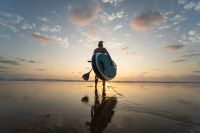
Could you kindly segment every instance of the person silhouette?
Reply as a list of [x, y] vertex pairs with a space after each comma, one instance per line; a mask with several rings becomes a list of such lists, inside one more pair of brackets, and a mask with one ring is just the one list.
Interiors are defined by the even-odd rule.
[[[99, 47], [95, 49], [93, 53], [93, 54], [98, 53], [103, 53], [107, 55], [108, 55], [109, 59], [112, 60], [110, 55], [105, 47], [103, 47], [103, 41], [99, 41], [98, 46]], [[97, 86], [98, 81], [98, 77], [96, 74], [95, 76], [95, 86]], [[105, 85], [105, 81], [103, 79], [103, 87]]]

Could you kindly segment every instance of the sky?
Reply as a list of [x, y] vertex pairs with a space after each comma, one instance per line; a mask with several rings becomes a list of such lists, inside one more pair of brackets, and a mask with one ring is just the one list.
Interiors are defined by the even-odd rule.
[[[18, 0], [0, 0], [0, 78], [35, 78], [39, 79], [44, 78], [55, 79], [82, 80], [81, 75], [91, 70], [91, 64], [87, 62], [91, 57], [100, 40], [104, 40], [104, 45], [117, 65], [117, 77], [113, 80], [132, 80], [136, 81], [140, 80], [161, 81], [200, 81], [200, 0]], [[92, 73], [90, 79], [94, 79], [94, 73]]]

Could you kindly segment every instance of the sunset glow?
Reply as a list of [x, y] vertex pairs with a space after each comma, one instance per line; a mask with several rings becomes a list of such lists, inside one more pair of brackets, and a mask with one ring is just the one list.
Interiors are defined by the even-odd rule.
[[[200, 1], [178, 0], [142, 0], [138, 1], [130, 0], [53, 0], [22, 0], [18, 1], [12, 0], [1, 0], [0, 11], [0, 78], [24, 78], [39, 79], [44, 78], [53, 79], [82, 80], [81, 75], [91, 70], [91, 64], [87, 62], [92, 56], [94, 50], [100, 40], [104, 40], [104, 45], [117, 65], [117, 75], [114, 80], [131, 80], [166, 81], [200, 81]], [[94, 80], [94, 74], [91, 74], [90, 80]]]

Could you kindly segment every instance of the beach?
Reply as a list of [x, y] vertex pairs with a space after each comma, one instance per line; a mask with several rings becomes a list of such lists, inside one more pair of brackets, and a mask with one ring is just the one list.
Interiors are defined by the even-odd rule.
[[[61, 133], [68, 132], [87, 133], [91, 132], [120, 133], [145, 133], [149, 132], [176, 133], [200, 133], [200, 83], [118, 83], [111, 82], [112, 88], [108, 83], [103, 88], [101, 81], [96, 88], [93, 82], [73, 82], [23, 81], [0, 81], [0, 131], [2, 133], [33, 133], [37, 132], [50, 133], [58, 132]], [[114, 89], [124, 96], [117, 95], [113, 90]]]

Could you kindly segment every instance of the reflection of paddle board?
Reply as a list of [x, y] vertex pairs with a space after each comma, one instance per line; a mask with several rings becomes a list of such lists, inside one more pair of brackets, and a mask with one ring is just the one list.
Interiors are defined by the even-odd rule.
[[102, 80], [107, 80], [105, 81], [113, 79], [116, 75], [116, 64], [111, 60], [110, 59], [106, 54], [100, 53], [95, 53], [92, 57], [92, 67], [95, 73], [98, 77], [99, 78]]

